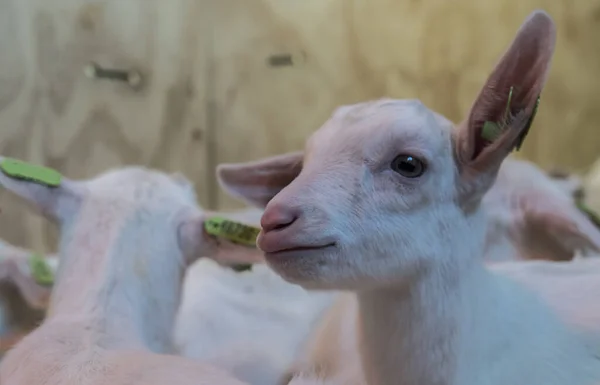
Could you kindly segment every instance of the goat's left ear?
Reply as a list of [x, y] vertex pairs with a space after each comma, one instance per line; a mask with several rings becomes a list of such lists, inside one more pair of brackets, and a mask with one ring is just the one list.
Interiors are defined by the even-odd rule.
[[[264, 262], [264, 254], [256, 247], [255, 242], [248, 242], [245, 244], [235, 243], [224, 238], [218, 237], [208, 232], [206, 227], [207, 221], [212, 221], [216, 217], [220, 218], [227, 217], [227, 214], [219, 213], [203, 212], [190, 216], [181, 223], [178, 230], [178, 239], [181, 250], [190, 264], [199, 258], [204, 257], [210, 258], [222, 265], [252, 264]], [[242, 223], [250, 228], [255, 229], [257, 224], [247, 223]], [[235, 222], [242, 222], [238, 217]], [[261, 229], [256, 228], [257, 233]]]
[[67, 179], [54, 170], [13, 159], [0, 157], [0, 185], [23, 199], [38, 210], [42, 214], [54, 220], [62, 221], [72, 215], [80, 203], [84, 188], [82, 182], [77, 182]]
[[296, 178], [301, 172], [303, 165], [303, 151], [294, 151], [249, 162], [241, 163], [224, 163], [217, 166], [216, 171], [218, 183], [230, 196], [237, 198], [254, 207], [265, 208], [269, 201]]
[[584, 212], [573, 203], [567, 200], [558, 199], [549, 194], [545, 194], [541, 191], [532, 191], [521, 198], [519, 208], [527, 236], [531, 238], [529, 243], [544, 244], [550, 246], [541, 252], [543, 258], [555, 260], [571, 260], [577, 251], [581, 251], [585, 254], [591, 253], [595, 254], [600, 253], [600, 229], [588, 217]]

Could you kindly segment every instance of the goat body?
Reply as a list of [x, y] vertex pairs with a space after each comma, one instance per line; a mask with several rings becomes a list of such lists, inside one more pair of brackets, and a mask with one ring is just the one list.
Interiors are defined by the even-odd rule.
[[185, 267], [203, 255], [216, 255], [219, 243], [204, 232], [203, 225], [206, 215], [195, 205], [196, 198], [190, 183], [178, 175], [169, 175], [137, 167], [130, 167], [105, 173], [89, 181], [71, 181], [64, 177], [59, 187], [50, 187], [30, 181], [17, 180], [0, 173], [0, 184], [30, 202], [46, 215], [60, 223], [59, 265], [47, 315], [43, 323], [7, 353], [0, 366], [0, 382], [4, 385], [72, 385], [193, 384], [243, 384], [239, 380], [221, 370], [194, 360], [167, 355], [173, 351], [171, 338]]

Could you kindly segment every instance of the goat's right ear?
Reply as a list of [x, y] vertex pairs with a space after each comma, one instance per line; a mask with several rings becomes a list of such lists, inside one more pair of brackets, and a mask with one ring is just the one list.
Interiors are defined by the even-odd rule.
[[539, 98], [547, 78], [555, 46], [556, 35], [555, 24], [548, 14], [542, 11], [535, 11], [523, 23], [511, 45], [502, 57], [490, 75], [475, 101], [467, 119], [458, 126], [453, 136], [455, 154], [463, 185], [469, 194], [482, 195], [492, 184], [502, 162], [514, 148], [518, 148], [525, 137], [535, 115]]
[[70, 216], [79, 205], [83, 191], [83, 184], [73, 181], [61, 176], [57, 171], [12, 159], [0, 157], [0, 185], [23, 199], [38, 210], [42, 214], [54, 220], [62, 220]]
[[256, 161], [240, 163], [221, 164], [217, 166], [217, 176], [220, 186], [229, 194], [255, 207], [264, 208], [270, 200], [297, 177], [302, 170], [303, 160], [303, 152], [292, 152], [284, 154], [266, 158]]

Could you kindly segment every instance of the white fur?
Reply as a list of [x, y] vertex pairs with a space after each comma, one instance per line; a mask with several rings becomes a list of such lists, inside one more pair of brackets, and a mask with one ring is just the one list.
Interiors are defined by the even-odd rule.
[[182, 178], [138, 167], [129, 167], [120, 170], [110, 171], [90, 180], [74, 182], [64, 177], [60, 187], [52, 188], [10, 178], [0, 172], [0, 184], [28, 201], [49, 217], [59, 222], [61, 227], [58, 270], [47, 316], [42, 325], [22, 340], [5, 356], [0, 365], [0, 382], [4, 385], [72, 385], [195, 384], [243, 384], [225, 372], [193, 360], [167, 355], [172, 349], [171, 333], [180, 298], [181, 283], [186, 265], [205, 255], [215, 255], [218, 248], [224, 246], [203, 232], [204, 213], [197, 207], [191, 184]]
[[[251, 271], [237, 273], [210, 260], [204, 259], [198, 261], [187, 270], [183, 292], [182, 302], [175, 327], [174, 340], [178, 353], [186, 357], [207, 361], [232, 373], [242, 380], [254, 385], [276, 384], [282, 374], [292, 362], [314, 323], [325, 307], [332, 303], [333, 293], [322, 293], [308, 292], [300, 287], [286, 282], [265, 265], [256, 263]], [[230, 219], [257, 226], [263, 210], [249, 208], [226, 213]]]
[[[186, 357], [211, 363], [230, 372], [239, 378], [251, 384], [275, 384], [292, 362], [314, 323], [319, 317], [323, 309], [332, 302], [334, 293], [307, 292], [299, 286], [288, 283], [263, 264], [256, 264], [251, 271], [237, 273], [225, 266], [221, 266], [211, 259], [202, 258], [192, 264], [187, 270], [183, 287], [183, 293], [174, 331], [174, 342], [177, 353]], [[19, 263], [21, 278], [14, 275], [4, 277], [13, 281], [18, 277], [23, 284], [42, 290], [48, 297], [49, 289], [38, 286], [31, 276], [27, 262], [31, 251], [0, 241], [0, 255]], [[263, 211], [253, 208], [219, 213], [230, 219], [257, 226]], [[44, 298], [31, 298], [20, 305], [24, 308], [30, 306], [45, 306]], [[45, 257], [56, 274], [57, 256], [53, 254]], [[256, 250], [247, 248], [248, 261], [252, 262]], [[10, 314], [6, 314], [6, 322], [11, 319]]]
[[[493, 271], [510, 277], [535, 290], [559, 315], [561, 319], [578, 330], [590, 336], [600, 337], [600, 308], [597, 304], [597, 293], [600, 293], [600, 258], [590, 258], [564, 262], [534, 261], [500, 263], [489, 266]], [[600, 355], [600, 343], [597, 347]]]
[[189, 358], [202, 359], [225, 369], [251, 384], [261, 385], [276, 384], [282, 374], [292, 362], [315, 321], [333, 297], [333, 293], [312, 293], [284, 281], [265, 265], [255, 265], [252, 271], [238, 273], [220, 266], [209, 260], [201, 260], [188, 269], [182, 302], [175, 331], [175, 340], [179, 353]]

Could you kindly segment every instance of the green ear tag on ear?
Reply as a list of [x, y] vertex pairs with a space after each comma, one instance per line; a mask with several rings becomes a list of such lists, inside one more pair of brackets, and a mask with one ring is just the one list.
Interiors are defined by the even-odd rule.
[[502, 130], [498, 124], [494, 122], [490, 121], [486, 121], [483, 126], [481, 136], [482, 134], [482, 138], [489, 142], [492, 142], [498, 138], [498, 137], [502, 132]]
[[233, 242], [242, 244], [254, 247], [256, 244], [256, 239], [261, 229], [236, 222], [220, 217], [212, 217], [205, 221], [205, 229], [208, 234], [218, 237], [227, 239]]
[[50, 187], [57, 187], [60, 185], [62, 177], [60, 173], [55, 170], [41, 166], [30, 164], [16, 159], [6, 158], [0, 162], [0, 168], [7, 176], [18, 179], [26, 180]]
[[253, 266], [252, 264], [239, 264], [237, 265], [232, 265], [231, 268], [233, 270], [236, 272], [238, 272], [251, 271]]
[[510, 105], [511, 105], [514, 88], [515, 87], [511, 86], [508, 93], [507, 103], [504, 114], [503, 121], [501, 122], [486, 121], [483, 126], [481, 134], [482, 138], [489, 142], [493, 142], [501, 135], [503, 131], [506, 127], [509, 121], [510, 117]]
[[44, 286], [51, 286], [54, 282], [54, 274], [44, 257], [34, 252], [29, 258], [29, 264], [31, 271], [32, 276], [37, 283]]

